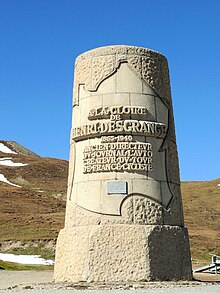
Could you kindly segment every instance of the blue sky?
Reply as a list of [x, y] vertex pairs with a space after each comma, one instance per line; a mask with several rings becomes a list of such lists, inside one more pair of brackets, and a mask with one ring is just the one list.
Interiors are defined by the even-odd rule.
[[220, 143], [220, 57], [220, 0], [159, 0], [155, 1], [143, 0], [132, 1], [128, 0], [82, 0], [78, 1], [70, 0], [0, 0], [0, 35], [1, 39], [0, 54], [0, 139], [9, 140], [14, 140], [36, 152], [42, 156], [69, 159], [69, 138], [71, 123], [71, 107], [74, 59], [81, 53], [99, 46], [119, 44], [135, 45], [149, 48], [160, 52], [168, 58], [169, 64], [181, 176], [181, 180], [208, 180], [220, 177], [220, 157], [219, 153]]

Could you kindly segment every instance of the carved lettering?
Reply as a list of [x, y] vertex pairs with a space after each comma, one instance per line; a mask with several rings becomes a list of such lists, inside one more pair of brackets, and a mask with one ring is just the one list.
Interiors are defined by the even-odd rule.
[[93, 145], [85, 147], [83, 154], [84, 173], [106, 172], [113, 171], [153, 171], [153, 151], [151, 143], [128, 142], [116, 143], [109, 143]]
[[123, 132], [123, 134], [140, 135], [155, 137], [160, 138], [164, 138], [166, 134], [166, 128], [165, 124], [157, 122], [146, 121], [132, 120], [117, 120], [119, 121], [112, 120], [102, 121], [91, 122], [90, 124], [84, 125], [72, 129], [72, 140], [78, 141], [90, 137], [94, 137], [103, 135], [107, 135], [110, 133], [119, 134]]
[[88, 119], [92, 120], [95, 119], [106, 119], [111, 117], [117, 116], [118, 120], [121, 115], [139, 115], [146, 116], [147, 112], [147, 110], [145, 107], [135, 106], [114, 106], [112, 107], [105, 107], [97, 108], [90, 110], [89, 114]]

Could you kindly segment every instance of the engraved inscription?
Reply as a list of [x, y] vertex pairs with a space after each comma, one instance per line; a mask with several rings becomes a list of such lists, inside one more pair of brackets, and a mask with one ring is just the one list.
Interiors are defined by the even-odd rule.
[[[77, 141], [85, 138], [101, 136], [101, 144], [90, 145], [84, 148], [83, 155], [83, 173], [110, 172], [121, 172], [125, 171], [129, 172], [142, 171], [153, 171], [153, 152], [152, 145], [148, 143], [132, 142], [133, 135], [152, 136], [150, 137], [164, 138], [167, 130], [165, 124], [159, 122], [145, 121], [147, 113], [147, 108], [139, 106], [114, 106], [112, 107], [103, 107], [91, 109], [88, 115], [89, 122], [88, 124], [73, 128], [72, 135], [73, 140]], [[144, 120], [133, 120], [136, 118]]]
[[137, 135], [154, 137], [159, 138], [164, 138], [168, 129], [164, 123], [150, 121], [146, 121], [147, 116], [147, 108], [140, 106], [114, 106], [112, 107], [102, 107], [89, 110], [88, 118], [89, 122], [87, 124], [81, 125], [72, 129], [72, 139], [75, 141], [79, 141], [88, 138], [100, 136], [104, 136], [114, 134], [121, 135], [119, 134], [128, 135]]
[[164, 138], [167, 130], [165, 124], [157, 122], [148, 121], [132, 120], [109, 120], [105, 121], [100, 121], [92, 122], [88, 124], [73, 128], [72, 133], [72, 138], [76, 141], [90, 137], [94, 137], [103, 135], [116, 134], [122, 134], [120, 133], [126, 134], [139, 135], [150, 136], [160, 138]]
[[[145, 117], [147, 113], [147, 109], [144, 107], [136, 106], [114, 106], [112, 107], [103, 107], [97, 108], [90, 110], [89, 114], [88, 119], [92, 120], [93, 119], [105, 119], [110, 118], [116, 116], [120, 119], [122, 114], [123, 116], [132, 115], [141, 115], [144, 117]], [[117, 119], [112, 119], [115, 120]]]
[[83, 162], [84, 166], [83, 173], [105, 172], [120, 171], [153, 171], [153, 151], [151, 143], [127, 142], [116, 143], [110, 143], [100, 144], [88, 146], [84, 148], [83, 157]]
[[104, 143], [109, 142], [131, 142], [132, 140], [132, 136], [130, 135], [119, 135], [115, 136], [102, 136], [101, 139], [102, 144], [104, 141]]

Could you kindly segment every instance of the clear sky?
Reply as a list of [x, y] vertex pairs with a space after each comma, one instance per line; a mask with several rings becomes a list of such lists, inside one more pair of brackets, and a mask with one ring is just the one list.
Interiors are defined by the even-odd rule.
[[0, 139], [9, 140], [14, 140], [42, 156], [69, 159], [69, 139], [71, 123], [71, 107], [74, 59], [80, 54], [95, 47], [118, 44], [142, 46], [161, 52], [168, 58], [169, 63], [181, 176], [181, 180], [208, 180], [220, 177], [220, 24], [220, 0], [134, 0], [8, 0], [0, 0]]

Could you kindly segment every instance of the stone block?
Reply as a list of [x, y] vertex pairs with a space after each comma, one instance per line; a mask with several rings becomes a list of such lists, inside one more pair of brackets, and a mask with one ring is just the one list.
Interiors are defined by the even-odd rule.
[[80, 101], [80, 124], [83, 125], [88, 124], [88, 113], [94, 108], [101, 108], [103, 103], [102, 100], [102, 95], [93, 95], [93, 96], [85, 98], [81, 100]]
[[157, 202], [161, 203], [161, 189], [160, 182], [158, 181], [153, 180], [133, 179], [131, 190], [130, 194], [135, 194], [140, 195], [147, 196]]
[[87, 145], [86, 141], [80, 141], [80, 142], [76, 144], [75, 149], [75, 155], [74, 153], [75, 160], [71, 163], [76, 166], [78, 167], [76, 169], [75, 167], [73, 171], [74, 173], [74, 181], [75, 183], [82, 182], [87, 182], [89, 178], [87, 173], [84, 173], [84, 167], [82, 163], [84, 158], [84, 154], [82, 151], [85, 147]]
[[148, 171], [148, 180], [167, 181], [167, 175], [166, 156], [166, 149], [161, 147], [163, 146], [164, 139], [158, 139], [156, 140], [152, 138], [146, 138], [146, 143], [151, 143], [153, 151], [153, 154], [155, 154], [156, 152], [157, 155], [153, 155], [153, 158], [152, 157], [153, 162], [153, 166], [152, 170]]
[[130, 98], [129, 93], [115, 93], [113, 94], [104, 94], [103, 97], [103, 105], [106, 107], [118, 106], [130, 106]]
[[[99, 94], [108, 94], [115, 93], [116, 91], [116, 75], [115, 74], [108, 76], [102, 80], [97, 89], [97, 91], [92, 91], [91, 94], [94, 95], [98, 93]], [[100, 78], [99, 79], [100, 81]]]
[[154, 96], [141, 94], [135, 93], [131, 93], [130, 96], [131, 106], [141, 106], [139, 105], [146, 107], [147, 111], [147, 112], [144, 118], [148, 121], [156, 121], [156, 113], [155, 102], [155, 98]]
[[141, 93], [142, 91], [142, 82], [140, 78], [131, 70], [127, 63], [121, 63], [121, 64], [116, 74], [116, 92], [119, 93]]
[[88, 282], [120, 282], [162, 280], [175, 280], [186, 279], [190, 280], [192, 277], [187, 229], [176, 226], [146, 225], [90, 225], [76, 227], [71, 229], [65, 229], [61, 231], [57, 242], [58, 252], [56, 255], [56, 263], [54, 275], [55, 281], [68, 282], [77, 282], [81, 281]]
[[169, 114], [169, 110], [167, 106], [163, 101], [163, 100], [158, 97], [155, 97], [155, 103], [156, 103], [155, 105], [157, 121], [159, 121], [165, 124], [166, 125], [168, 125]]
[[[91, 211], [92, 212], [99, 212], [100, 214], [101, 206], [101, 194], [100, 196], [101, 182], [99, 181], [89, 181], [91, 182], [86, 182], [74, 183], [77, 184], [77, 200], [76, 202], [79, 206]], [[97, 196], [91, 196], [95, 194]]]
[[142, 93], [148, 95], [157, 96], [156, 92], [152, 89], [154, 88], [151, 88], [149, 84], [145, 81], [143, 81], [142, 84]]

